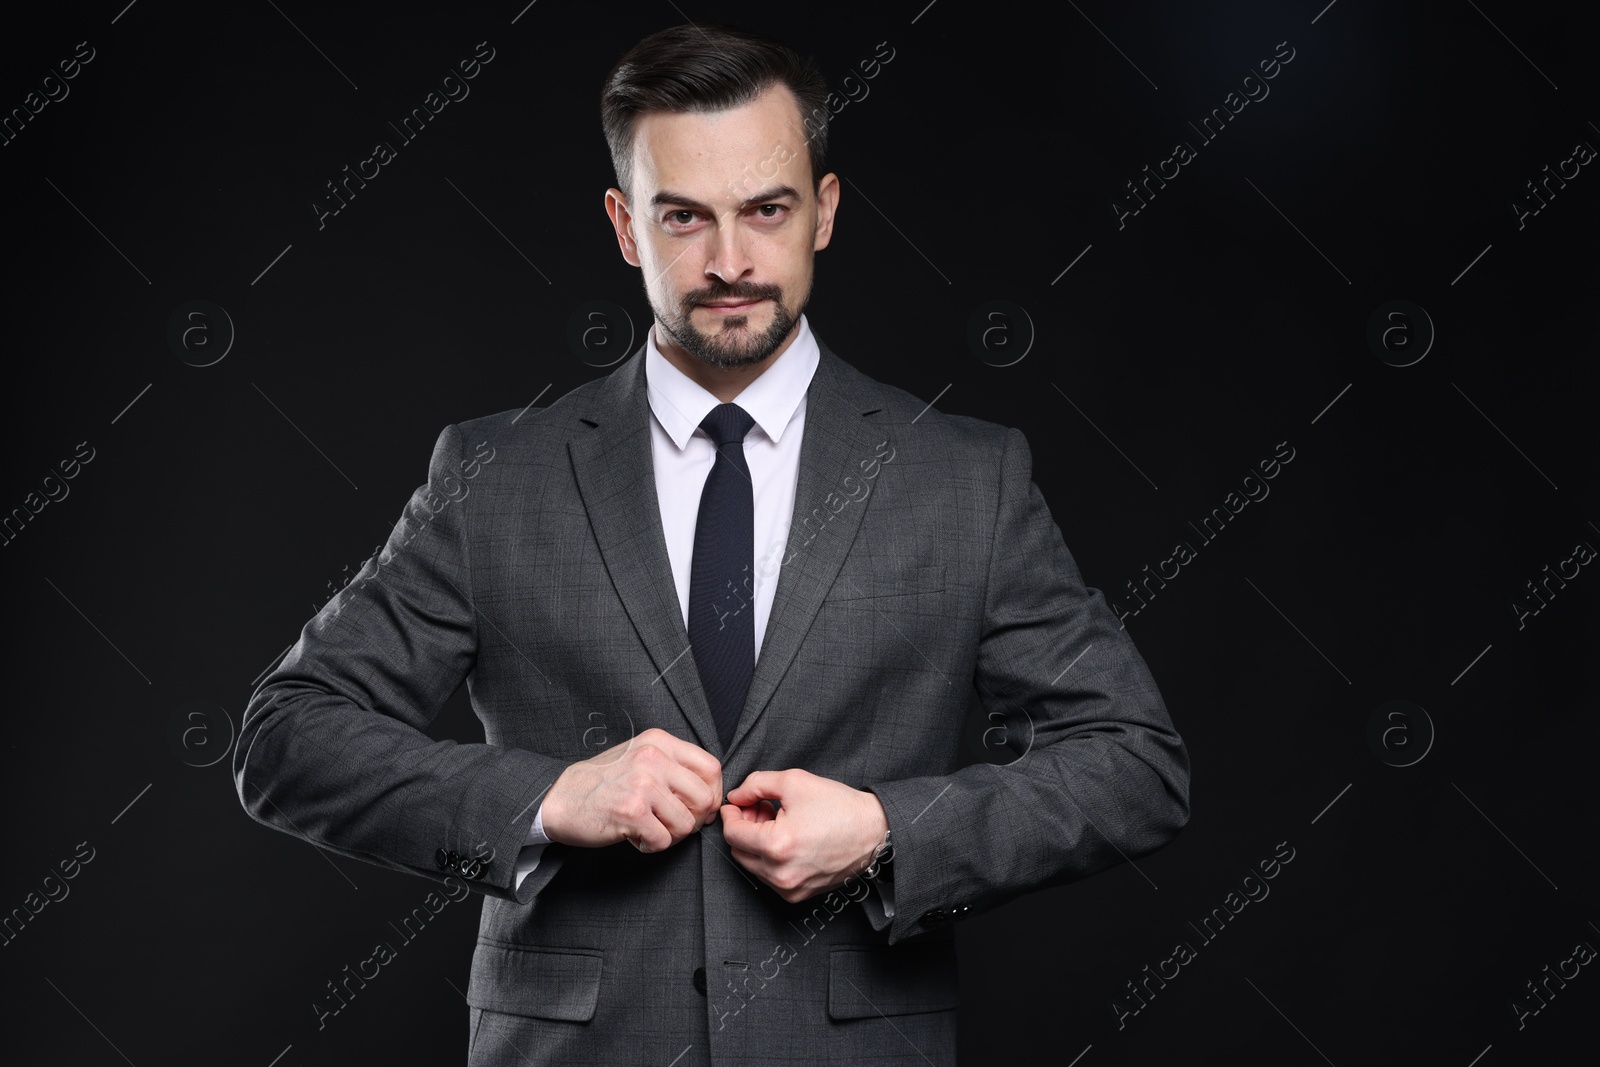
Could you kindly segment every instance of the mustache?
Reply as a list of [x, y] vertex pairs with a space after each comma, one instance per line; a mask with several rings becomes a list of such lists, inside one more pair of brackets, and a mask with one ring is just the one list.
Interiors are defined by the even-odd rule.
[[775, 285], [765, 285], [748, 282], [730, 284], [722, 283], [693, 290], [686, 294], [683, 299], [684, 306], [688, 308], [715, 301], [731, 301], [748, 302], [758, 300], [770, 300], [782, 304], [782, 289]]

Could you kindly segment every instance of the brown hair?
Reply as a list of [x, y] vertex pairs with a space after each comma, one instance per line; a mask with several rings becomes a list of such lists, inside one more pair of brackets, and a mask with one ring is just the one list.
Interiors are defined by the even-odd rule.
[[815, 185], [823, 178], [828, 123], [827, 84], [815, 60], [771, 39], [733, 27], [704, 24], [670, 27], [644, 38], [619, 60], [607, 77], [601, 95], [602, 122], [620, 189], [630, 194], [633, 140], [638, 116], [652, 111], [705, 112], [725, 110], [747, 104], [775, 83], [785, 86], [798, 100]]

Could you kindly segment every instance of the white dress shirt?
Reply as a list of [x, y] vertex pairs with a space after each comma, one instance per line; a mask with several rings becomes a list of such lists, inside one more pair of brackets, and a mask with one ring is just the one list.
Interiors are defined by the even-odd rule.
[[[796, 337], [782, 353], [733, 400], [755, 421], [743, 444], [753, 486], [754, 520], [753, 593], [755, 658], [759, 657], [788, 536], [796, 495], [807, 390], [821, 355], [803, 314]], [[646, 333], [645, 371], [651, 412], [652, 456], [661, 523], [681, 609], [687, 626], [693, 549], [701, 494], [716, 457], [715, 445], [698, 424], [721, 402], [668, 361], [656, 347], [653, 328]], [[548, 838], [543, 834], [541, 805], [517, 859], [516, 886], [535, 869]], [[892, 916], [892, 903], [885, 893], [886, 912]]]
[[[759, 657], [793, 511], [804, 425], [805, 394], [820, 358], [817, 345], [803, 314], [797, 335], [780, 356], [733, 400], [755, 420], [743, 446], [753, 485], [755, 545], [753, 591], [755, 655]], [[698, 425], [720, 401], [664, 358], [655, 343], [653, 326], [646, 334], [645, 373], [651, 412], [652, 456], [661, 522], [679, 601], [687, 627], [692, 555], [701, 493], [716, 458], [715, 445]], [[548, 838], [542, 831], [542, 804], [517, 859], [517, 886], [536, 866]]]

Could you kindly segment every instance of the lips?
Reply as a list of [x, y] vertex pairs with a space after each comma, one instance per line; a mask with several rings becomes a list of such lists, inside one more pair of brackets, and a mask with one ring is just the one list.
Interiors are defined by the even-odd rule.
[[711, 303], [704, 303], [699, 306], [723, 315], [744, 313], [763, 301], [759, 299], [732, 303], [723, 302]]

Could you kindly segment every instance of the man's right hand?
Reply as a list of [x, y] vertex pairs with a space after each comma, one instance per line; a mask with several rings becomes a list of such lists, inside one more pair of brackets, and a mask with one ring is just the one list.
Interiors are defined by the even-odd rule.
[[582, 847], [605, 847], [626, 839], [642, 852], [657, 852], [674, 845], [717, 817], [724, 797], [720, 761], [700, 747], [654, 727], [620, 745], [568, 766], [548, 791], [542, 805], [542, 830], [551, 841]]

